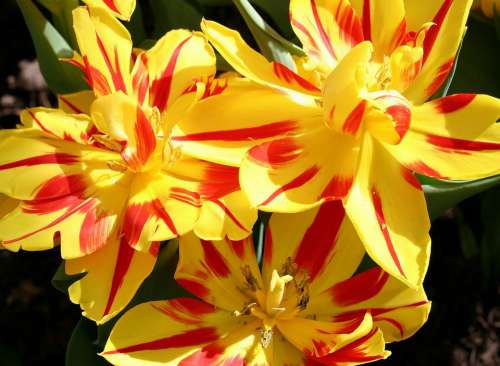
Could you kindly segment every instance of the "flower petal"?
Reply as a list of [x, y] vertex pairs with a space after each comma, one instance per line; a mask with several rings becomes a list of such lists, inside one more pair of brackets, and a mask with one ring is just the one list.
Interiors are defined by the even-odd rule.
[[[355, 323], [351, 322], [343, 322], [323, 321], [307, 319], [298, 317], [290, 320], [278, 320], [277, 327], [284, 337], [297, 348], [303, 351], [307, 357], [314, 358], [320, 358], [339, 350], [353, 342], [362, 339], [372, 332], [373, 324], [371, 316], [367, 313], [361, 320]], [[383, 353], [384, 346], [383, 343], [380, 352]]]
[[134, 99], [120, 92], [104, 96], [97, 99], [91, 106], [91, 116], [98, 129], [103, 132], [113, 140], [117, 142], [122, 157], [132, 169], [139, 170], [142, 166], [146, 165], [154, 153], [157, 147], [156, 134], [159, 129], [159, 117], [153, 112], [146, 114], [146, 111], [140, 107]]
[[125, 20], [129, 20], [131, 16], [134, 11], [136, 4], [136, 0], [83, 0], [90, 8], [94, 7], [101, 8], [105, 9], [115, 16], [121, 19]]
[[180, 237], [180, 258], [175, 277], [179, 284], [198, 297], [222, 309], [233, 311], [241, 311], [248, 303], [248, 297], [243, 290], [250, 285], [262, 287], [262, 282], [254, 251], [253, 244], [251, 237], [240, 241], [231, 241], [227, 239], [217, 242], [201, 240], [191, 233]]
[[351, 277], [359, 265], [364, 254], [364, 249], [350, 221], [346, 216], [341, 201], [326, 202], [319, 207], [298, 214], [280, 215], [273, 215], [270, 220], [266, 238], [263, 260], [263, 275], [264, 283], [269, 283], [273, 269], [281, 269], [288, 262], [294, 263], [299, 271], [304, 271], [308, 274], [307, 278], [311, 281], [309, 289], [311, 297], [339, 282]]
[[69, 114], [83, 114], [90, 115], [90, 107], [92, 103], [95, 99], [95, 95], [93, 91], [87, 90], [89, 91], [83, 91], [70, 94], [58, 95], [58, 108], [63, 111]]
[[124, 239], [120, 240], [111, 237], [104, 247], [96, 252], [87, 256], [66, 261], [65, 268], [67, 274], [72, 275], [86, 273], [84, 277], [71, 285], [68, 290], [71, 301], [76, 304], [80, 304], [84, 316], [101, 324], [112, 318], [128, 304], [145, 278], [150, 274], [156, 261], [157, 251], [146, 253], [135, 251]]
[[369, 40], [374, 44], [375, 58], [378, 62], [383, 62], [385, 56], [390, 56], [394, 50], [403, 40], [406, 35], [407, 27], [405, 16], [405, 8], [404, 0], [350, 0], [356, 14], [359, 14], [363, 28], [364, 40]]
[[290, 5], [290, 18], [291, 24], [296, 34], [302, 43], [305, 50], [308, 55], [318, 66], [324, 73], [328, 74], [336, 65], [355, 45], [363, 40], [363, 32], [361, 22], [348, 1], [344, 0], [291, 0]]
[[302, 125], [310, 125], [309, 130], [301, 135], [296, 137], [291, 136], [263, 143], [250, 150], [241, 165], [240, 180], [243, 191], [247, 194], [252, 205], [264, 211], [279, 212], [299, 212], [313, 207], [327, 200], [340, 199], [347, 195], [351, 186], [357, 162], [358, 151], [357, 142], [353, 137], [334, 133], [324, 126], [322, 116], [309, 118], [308, 122], [301, 121]]
[[149, 97], [150, 105], [158, 108], [162, 113], [180, 96], [184, 93], [197, 81], [205, 81], [210, 77], [214, 77], [216, 69], [215, 65], [216, 61], [214, 52], [204, 37], [199, 33], [194, 33], [184, 30], [174, 30], [169, 32], [164, 36], [149, 50], [140, 56], [138, 60], [146, 65], [149, 77]]
[[136, 174], [131, 185], [129, 198], [125, 213], [124, 235], [127, 239], [128, 244], [138, 250], [148, 251], [152, 241], [161, 241], [168, 240], [191, 231], [198, 217], [200, 208], [199, 195], [196, 191], [197, 183], [174, 176], [164, 172], [153, 175], [147, 173], [141, 174]]
[[[305, 127], [300, 124], [301, 120], [311, 115], [318, 114], [319, 109], [313, 99], [304, 97], [298, 100], [279, 91], [257, 85], [248, 81], [234, 80], [229, 82], [229, 86], [220, 94], [202, 100], [195, 105], [186, 116], [174, 129], [171, 138], [174, 144], [179, 145], [184, 153], [203, 159], [226, 165], [239, 166], [248, 149], [260, 143], [283, 136], [299, 134]], [[259, 103], [248, 103], [253, 100], [259, 100]]]
[[146, 366], [161, 365], [171, 366], [178, 365], [185, 359], [205, 346], [227, 335], [240, 326], [234, 320], [234, 316], [228, 312], [218, 310], [210, 305], [198, 300], [187, 298], [180, 298], [174, 300], [149, 302], [136, 306], [121, 317], [111, 333], [102, 355], [106, 360], [115, 365], [127, 366], [142, 365]]
[[500, 173], [500, 167], [498, 163], [500, 156], [500, 126], [496, 122], [500, 117], [500, 100], [489, 96], [468, 94], [459, 94], [450, 96], [430, 102], [422, 106], [414, 107], [412, 111], [412, 122], [410, 130], [400, 145], [387, 147], [396, 158], [409, 169], [421, 174], [441, 179], [448, 179], [465, 180], [482, 178]]
[[268, 62], [263, 56], [246, 44], [238, 32], [225, 27], [219, 23], [203, 20], [201, 26], [204, 33], [211, 43], [229, 64], [238, 72], [244, 76], [258, 83], [297, 91], [304, 94], [317, 95], [319, 91], [318, 87], [294, 72], [286, 66], [276, 62]]
[[91, 8], [79, 7], [73, 11], [74, 28], [83, 60], [82, 68], [86, 75], [89, 84], [96, 94], [100, 96], [119, 91], [130, 94], [131, 90], [130, 64], [132, 52], [132, 40], [126, 28], [108, 11], [102, 7]]
[[379, 142], [373, 140], [371, 136], [366, 135], [361, 149], [361, 157], [357, 175], [351, 192], [345, 202], [346, 211], [353, 223], [369, 255], [376, 262], [386, 271], [411, 287], [415, 288], [421, 284], [425, 275], [429, 261], [430, 249], [430, 238], [428, 233], [430, 226], [425, 198], [419, 183], [410, 171], [401, 166]]
[[375, 325], [382, 330], [386, 342], [398, 341], [410, 337], [426, 322], [430, 309], [430, 304], [421, 285], [417, 290], [409, 288], [400, 281], [390, 276], [378, 267], [363, 272], [336, 284], [319, 295], [312, 297], [305, 314], [315, 314], [330, 315], [333, 321], [360, 321], [368, 311], [372, 315]]
[[390, 356], [390, 352], [384, 350], [385, 344], [383, 336], [380, 330], [373, 329], [371, 332], [351, 343], [323, 357], [313, 359], [321, 365], [334, 366], [345, 366], [362, 364], [384, 359]]
[[404, 0], [407, 11], [408, 23], [412, 31], [416, 25], [419, 29], [424, 23], [433, 22], [433, 25], [426, 34], [423, 46], [424, 53], [423, 58], [423, 66], [419, 74], [405, 93], [406, 97], [417, 104], [421, 104], [436, 92], [446, 79], [448, 74], [452, 67], [465, 30], [465, 26], [471, 5], [471, 0], [442, 0], [423, 3], [417, 0]]

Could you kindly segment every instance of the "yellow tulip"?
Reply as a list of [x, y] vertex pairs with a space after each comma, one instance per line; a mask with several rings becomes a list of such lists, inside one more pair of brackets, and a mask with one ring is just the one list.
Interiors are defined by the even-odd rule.
[[83, 0], [83, 2], [92, 8], [100, 8], [110, 12], [113, 15], [121, 19], [125, 20], [129, 20], [136, 7], [136, 0]]
[[192, 230], [205, 239], [220, 239], [224, 237], [239, 240], [249, 235], [257, 214], [239, 188], [238, 167], [224, 166], [184, 155], [182, 145], [171, 142], [170, 133], [177, 122], [196, 101], [222, 91], [229, 81], [215, 78], [215, 55], [202, 35], [182, 30], [168, 32], [153, 48], [138, 55], [132, 69], [132, 43], [126, 29], [106, 10], [79, 8], [74, 13], [75, 28], [82, 56], [82, 67], [93, 90], [59, 97], [60, 109], [36, 108], [24, 111], [21, 116], [23, 125], [20, 129], [0, 131], [0, 192], [15, 202], [0, 215], [1, 246], [9, 250], [45, 250], [60, 244], [67, 274], [87, 274], [69, 288], [70, 300], [80, 304], [86, 316], [98, 322], [105, 322], [125, 307], [154, 265], [159, 248], [157, 242], [173, 238]]
[[370, 255], [386, 271], [414, 288], [423, 282], [430, 254], [429, 222], [424, 194], [413, 172], [440, 179], [478, 179], [500, 173], [500, 126], [496, 122], [500, 116], [500, 100], [484, 95], [460, 94], [425, 103], [445, 81], [456, 56], [472, 1], [466, 0], [424, 2], [415, 0], [292, 0], [290, 4], [290, 21], [307, 54], [291, 68], [275, 62], [269, 62], [245, 43], [238, 33], [211, 21], [201, 23], [204, 33], [219, 52], [237, 71], [252, 81], [242, 80], [220, 94], [199, 102], [174, 129], [174, 140], [184, 143], [184, 149], [193, 155], [222, 163], [241, 166], [240, 181], [253, 206], [265, 211], [280, 212], [298, 212], [312, 208], [325, 201], [342, 200]]
[[145, 303], [130, 310], [116, 324], [101, 355], [114, 365], [126, 366], [181, 365], [354, 365], [386, 358], [390, 353], [385, 350], [385, 343], [405, 339], [413, 335], [426, 321], [431, 306], [421, 286], [415, 290], [409, 288], [377, 267], [358, 273], [356, 271], [364, 255], [364, 249], [351, 223], [346, 217], [341, 202], [335, 201], [304, 213], [292, 215], [272, 215], [266, 236], [262, 273], [257, 263], [251, 238], [236, 242], [228, 240], [216, 242], [201, 240], [191, 234], [181, 237], [179, 262], [175, 276], [179, 284], [200, 299], [186, 298]]

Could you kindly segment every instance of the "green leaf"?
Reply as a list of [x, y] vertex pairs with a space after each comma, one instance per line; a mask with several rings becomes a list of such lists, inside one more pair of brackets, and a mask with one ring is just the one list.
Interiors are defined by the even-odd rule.
[[40, 11], [31, 0], [16, 0], [23, 14], [26, 23], [28, 27], [35, 47], [41, 71], [49, 87], [54, 93], [59, 94], [74, 92], [88, 88], [83, 80], [81, 71], [69, 63], [60, 61], [60, 58], [68, 58], [72, 56], [73, 50], [57, 30], [45, 18]]
[[168, 31], [172, 29], [183, 28], [194, 30], [199, 30], [203, 12], [201, 6], [193, 0], [150, 0], [150, 2], [154, 17], [154, 38], [160, 38]]
[[280, 31], [284, 34], [289, 37], [293, 37], [293, 32], [290, 24], [289, 15], [289, 0], [252, 0], [252, 4], [253, 3], [258, 6], [266, 12], [272, 19]]
[[426, 197], [430, 219], [433, 220], [446, 212], [446, 210], [455, 206], [462, 201], [484, 191], [485, 191], [500, 184], [500, 175], [474, 181], [445, 181], [434, 179], [428, 177], [418, 176], [424, 190]]
[[174, 276], [178, 261], [178, 240], [170, 240], [167, 244], [163, 244], [156, 264], [151, 274], [146, 279], [139, 289], [135, 296], [124, 310], [114, 318], [102, 325], [98, 327], [98, 343], [101, 348], [104, 348], [105, 344], [114, 325], [118, 320], [126, 311], [139, 304], [150, 301], [163, 300], [181, 297], [191, 297], [191, 295], [175, 281]]
[[65, 366], [103, 366], [110, 365], [106, 360], [98, 355], [100, 351], [97, 346], [96, 340], [97, 338], [97, 327], [94, 322], [82, 317], [75, 327], [73, 331], [66, 350], [66, 355]]
[[233, 2], [238, 9], [245, 21], [261, 50], [264, 55], [270, 61], [276, 61], [285, 65], [294, 70], [295, 68], [292, 54], [301, 56], [305, 55], [304, 51], [294, 44], [285, 39], [272, 28], [265, 21], [253, 7], [248, 0], [233, 0]]
[[38, 0], [36, 1], [49, 10], [52, 16], [52, 20], [55, 27], [70, 45], [75, 48], [77, 47], [76, 36], [73, 29], [73, 22], [72, 11], [80, 5], [78, 0]]
[[65, 271], [65, 261], [62, 261], [52, 278], [51, 283], [53, 287], [62, 292], [66, 294], [68, 293], [68, 288], [75, 282], [84, 277], [87, 274], [85, 273], [74, 275], [67, 275]]

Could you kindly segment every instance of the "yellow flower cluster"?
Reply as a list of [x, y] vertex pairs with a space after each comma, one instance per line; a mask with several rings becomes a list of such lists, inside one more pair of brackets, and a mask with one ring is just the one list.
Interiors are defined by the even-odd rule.
[[[431, 306], [422, 287], [430, 256], [429, 220], [424, 194], [415, 173], [448, 181], [477, 179], [500, 174], [500, 100], [484, 95], [461, 94], [428, 101], [447, 79], [463, 35], [472, 0], [422, 2], [414, 0], [290, 0], [290, 22], [306, 53], [289, 66], [270, 61], [246, 44], [237, 32], [211, 21], [202, 21], [202, 33], [176, 29], [167, 33], [149, 50], [133, 49], [130, 34], [118, 19], [129, 20], [136, 1], [88, 0], [72, 14], [80, 53], [70, 61], [83, 71], [91, 90], [59, 97], [59, 108], [33, 108], [22, 112], [20, 129], [0, 132], [0, 246], [8, 250], [47, 250], [59, 244], [68, 274], [86, 274], [68, 288], [71, 301], [80, 304], [84, 315], [101, 325], [123, 310], [154, 266], [162, 241], [179, 238], [181, 254], [174, 279], [198, 299], [186, 298], [144, 303], [127, 312], [117, 323], [101, 356], [119, 366], [188, 365], [355, 365], [389, 357], [385, 344], [409, 338], [425, 323]], [[273, 213], [266, 231], [262, 263], [259, 267], [251, 235], [259, 210]], [[238, 73], [217, 76], [214, 47]], [[373, 268], [359, 270], [366, 254], [377, 264]]]

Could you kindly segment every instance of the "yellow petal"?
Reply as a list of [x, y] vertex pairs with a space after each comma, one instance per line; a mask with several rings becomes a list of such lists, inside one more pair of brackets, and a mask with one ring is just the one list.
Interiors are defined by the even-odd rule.
[[[179, 298], [174, 300], [149, 302], [134, 307], [123, 316], [119, 320], [111, 333], [102, 355], [109, 362], [114, 365], [127, 366], [175, 366], [183, 363], [183, 359], [187, 363], [191, 355], [236, 330], [239, 326], [231, 313], [219, 310], [210, 305], [195, 299], [185, 298]], [[220, 354], [220, 349], [213, 346], [213, 352], [209, 353], [213, 357]], [[205, 360], [209, 360], [209, 356], [205, 356]]]
[[322, 72], [328, 74], [337, 64], [350, 50], [354, 46], [363, 40], [363, 35], [362, 24], [348, 1], [342, 0], [292, 0], [290, 3], [290, 19], [292, 27], [302, 43], [304, 48], [310, 59], [314, 61]]
[[375, 59], [382, 63], [384, 56], [389, 56], [404, 38], [407, 30], [407, 26], [405, 16], [405, 5], [403, 0], [350, 0], [351, 4], [360, 18], [363, 25], [364, 40], [370, 40], [374, 45]]
[[216, 74], [216, 61], [214, 52], [204, 37], [199, 33], [194, 33], [184, 30], [174, 30], [169, 32], [158, 41], [153, 48], [147, 51], [139, 58], [141, 62], [145, 63], [149, 74], [149, 104], [163, 112], [190, 87], [197, 81], [205, 81]]
[[157, 147], [156, 135], [159, 128], [159, 116], [155, 115], [154, 111], [146, 111], [140, 107], [134, 99], [120, 92], [113, 94], [107, 95], [97, 99], [91, 106], [91, 113], [92, 119], [99, 130], [109, 136], [111, 139], [124, 145], [120, 152], [122, 157], [133, 170], [139, 170], [147, 164], [154, 154]]
[[261, 289], [263, 287], [260, 273], [255, 256], [251, 237], [237, 242], [226, 239], [222, 241], [214, 242], [201, 240], [191, 233], [180, 238], [180, 258], [175, 277], [177, 282], [193, 294], [209, 303], [213, 304], [222, 309], [233, 311], [242, 311], [248, 303], [249, 297], [240, 289], [257, 284]]
[[197, 183], [177, 177], [164, 172], [154, 174], [144, 173], [135, 175], [130, 188], [129, 199], [125, 210], [124, 225], [124, 234], [130, 245], [139, 250], [148, 251], [151, 241], [161, 241], [171, 239], [192, 230], [198, 217], [200, 208], [199, 195], [196, 191]]
[[120, 91], [127, 93], [131, 92], [130, 64], [132, 52], [132, 43], [130, 35], [124, 26], [108, 11], [101, 7], [91, 8], [79, 7], [73, 11], [73, 19], [75, 32], [84, 63], [83, 67], [91, 87], [98, 96]]
[[35, 129], [42, 131], [49, 137], [56, 139], [75, 142], [86, 145], [90, 143], [89, 141], [95, 129], [94, 125], [89, 116], [82, 114], [74, 114], [75, 112], [66, 113], [63, 109], [40, 108], [25, 109], [21, 114], [20, 118], [24, 127]]
[[296, 137], [291, 136], [262, 143], [251, 149], [241, 165], [240, 180], [242, 188], [247, 194], [252, 205], [264, 211], [281, 212], [299, 212], [313, 207], [324, 201], [342, 198], [347, 195], [351, 186], [357, 161], [358, 149], [357, 142], [353, 137], [335, 133], [324, 126], [322, 116], [317, 116], [301, 121], [300, 125], [309, 126], [309, 130], [301, 135]]
[[345, 201], [346, 210], [356, 229], [369, 255], [376, 262], [386, 271], [414, 289], [421, 284], [425, 275], [429, 261], [430, 249], [430, 238], [428, 233], [430, 226], [425, 198], [419, 183], [413, 175], [393, 158], [388, 151], [370, 136], [366, 135], [363, 143], [357, 176], [350, 194]]
[[361, 321], [367, 312], [371, 314], [375, 325], [382, 330], [386, 342], [398, 341], [410, 337], [426, 322], [430, 309], [430, 302], [429, 302], [421, 285], [415, 290], [408, 287], [400, 281], [390, 276], [381, 269], [377, 267], [364, 272], [336, 284], [322, 293], [311, 298], [304, 316], [308, 314], [320, 314], [331, 317], [334, 321]]
[[129, 20], [135, 8], [136, 4], [136, 0], [83, 0], [89, 7], [94, 8], [92, 7], [102, 8], [110, 12], [115, 16], [121, 19], [125, 20]]
[[260, 54], [247, 45], [238, 32], [225, 27], [219, 23], [203, 20], [201, 26], [204, 33], [212, 44], [222, 56], [238, 72], [244, 76], [256, 82], [263, 84], [297, 91], [303, 93], [313, 95], [317, 95], [319, 91], [318, 87], [294, 72], [287, 67], [277, 62], [269, 62]]
[[72, 114], [83, 114], [90, 115], [90, 107], [92, 103], [95, 99], [95, 94], [91, 91], [83, 91], [70, 94], [58, 95], [58, 108], [67, 113]]
[[496, 122], [500, 117], [500, 100], [492, 97], [483, 95], [462, 94], [442, 98], [412, 109], [412, 123], [409, 131], [400, 145], [387, 147], [396, 158], [409, 169], [434, 178], [463, 180], [478, 179], [499, 174], [500, 168], [498, 162], [500, 158], [500, 127]]
[[405, 0], [410, 31], [418, 21], [418, 29], [425, 23], [431, 22], [435, 24], [427, 31], [423, 45], [423, 66], [419, 74], [404, 95], [416, 104], [422, 103], [435, 93], [446, 79], [448, 74], [452, 67], [465, 30], [465, 25], [472, 2], [472, 0], [442, 0], [423, 3], [417, 0]]
[[[321, 113], [313, 99], [306, 97], [297, 100], [294, 96], [290, 96], [269, 88], [263, 87], [251, 82], [238, 80], [233, 80], [221, 94], [204, 99], [197, 103], [174, 129], [171, 138], [174, 143], [181, 146], [183, 152], [199, 158], [226, 165], [239, 166], [247, 150], [261, 142], [287, 135], [294, 135], [302, 132], [300, 121], [308, 116]], [[260, 103], [248, 103], [257, 99]]]
[[275, 214], [271, 217], [266, 235], [266, 239], [262, 270], [264, 283], [269, 283], [270, 277], [273, 270], [283, 268], [290, 260], [300, 272], [307, 273], [307, 277], [310, 281], [309, 292], [311, 297], [340, 281], [350, 278], [360, 263], [364, 254], [364, 249], [352, 225], [346, 216], [341, 201], [333, 201], [299, 214]]
[[80, 304], [84, 316], [101, 324], [112, 318], [128, 304], [145, 278], [150, 274], [156, 261], [157, 252], [149, 253], [136, 252], [123, 238], [121, 241], [112, 236], [103, 248], [92, 254], [76, 259], [66, 260], [65, 269], [67, 274], [72, 275], [86, 273], [84, 277], [71, 285], [68, 290], [71, 301], [76, 304]]
[[338, 65], [328, 77], [323, 90], [323, 108], [327, 124], [336, 132], [350, 134], [355, 136], [359, 133], [366, 107], [366, 102], [362, 97], [362, 92], [367, 88], [369, 64], [372, 58], [373, 50], [373, 45], [369, 42], [363, 42], [354, 47]]

